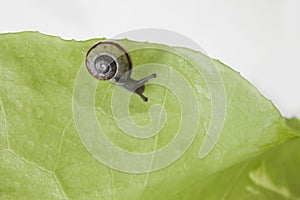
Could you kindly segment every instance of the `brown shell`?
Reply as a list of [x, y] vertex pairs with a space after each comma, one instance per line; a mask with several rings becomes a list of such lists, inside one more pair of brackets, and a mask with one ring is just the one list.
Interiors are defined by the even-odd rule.
[[100, 80], [108, 80], [116, 84], [120, 84], [121, 85], [125, 83], [131, 75], [132, 63], [127, 51], [118, 43], [114, 41], [108, 40], [104, 40], [106, 41], [101, 41], [94, 45], [90, 48], [86, 55], [86, 59], [85, 61], [88, 72], [94, 77]]

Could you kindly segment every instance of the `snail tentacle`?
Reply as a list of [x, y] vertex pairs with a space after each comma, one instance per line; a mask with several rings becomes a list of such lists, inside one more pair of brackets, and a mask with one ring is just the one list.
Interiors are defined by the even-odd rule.
[[127, 51], [118, 43], [114, 41], [106, 40], [98, 43], [91, 47], [87, 53], [86, 58], [86, 66], [89, 73], [94, 77], [99, 80], [109, 80], [111, 83], [122, 86], [128, 90], [137, 94], [142, 98], [144, 102], [148, 102], [148, 98], [143, 95], [145, 88], [145, 83], [151, 79], [156, 77], [156, 74], [153, 74], [137, 81], [131, 78], [132, 62], [130, 57]]

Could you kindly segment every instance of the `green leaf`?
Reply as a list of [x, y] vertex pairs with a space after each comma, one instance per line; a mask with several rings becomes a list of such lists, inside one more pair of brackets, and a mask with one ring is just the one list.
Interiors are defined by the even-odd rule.
[[[202, 180], [198, 180], [177, 192], [187, 199], [194, 199], [194, 197], [201, 197], [201, 199], [241, 199], [245, 200], [254, 199], [260, 200], [271, 199], [277, 200], [285, 199], [300, 200], [300, 181], [300, 174], [299, 170], [300, 162], [300, 150], [299, 152], [300, 139], [297, 139], [278, 146], [269, 150], [261, 155], [233, 166], [223, 171], [218, 172]], [[152, 194], [150, 199], [156, 199]], [[176, 197], [174, 194], [168, 198]]]
[[300, 121], [296, 118], [295, 117], [293, 118], [287, 119], [286, 121], [289, 128], [291, 132], [292, 132], [297, 135], [300, 135]]
[[[96, 159], [82, 143], [72, 110], [72, 102], [82, 98], [73, 93], [76, 83], [78, 73], [82, 68], [87, 50], [100, 39], [85, 41], [66, 41], [56, 37], [45, 35], [35, 32], [0, 34], [0, 177], [0, 198], [5, 199], [131, 199], [205, 199], [219, 198], [223, 191], [226, 197], [236, 199], [243, 195], [249, 194], [249, 198], [255, 198], [257, 192], [262, 197], [296, 199], [299, 194], [296, 188], [300, 188], [295, 178], [300, 174], [295, 170], [299, 165], [299, 152], [296, 148], [298, 139], [288, 143], [284, 143], [299, 136], [299, 121], [285, 120], [271, 102], [263, 97], [258, 90], [234, 71], [217, 60], [213, 61], [223, 80], [226, 97], [226, 116], [223, 129], [216, 145], [205, 158], [199, 160], [199, 151], [208, 132], [211, 115], [211, 94], [205, 79], [209, 74], [199, 74], [191, 63], [185, 61], [181, 55], [188, 54], [201, 60], [196, 67], [202, 69], [209, 68], [208, 58], [200, 53], [184, 48], [122, 40], [119, 41], [128, 49], [139, 49], [129, 52], [134, 64], [133, 77], [142, 78], [146, 72], [138, 72], [138, 66], [154, 63], [170, 66], [185, 78], [194, 90], [199, 108], [200, 120], [191, 118], [191, 123], [199, 123], [194, 141], [184, 154], [173, 164], [157, 171], [137, 174], [123, 172], [111, 168]], [[111, 104], [111, 100], [117, 87], [107, 82], [99, 82], [96, 89], [94, 110], [105, 134], [115, 145], [132, 152], [151, 152], [167, 145], [174, 138], [182, 117], [194, 116], [194, 112], [181, 115], [180, 102], [170, 90], [156, 84], [148, 84], [145, 91], [150, 100], [146, 105], [135, 94], [130, 98], [129, 109], [133, 121], [141, 126], [151, 123], [148, 111], [154, 105], [162, 105], [168, 118], [159, 134], [146, 140], [142, 140], [126, 135], [115, 122]], [[171, 72], [163, 74], [158, 70], [158, 77], [165, 76], [169, 84], [174, 84], [170, 80]], [[184, 83], [174, 82], [175, 86], [182, 90]], [[105, 151], [104, 154], [114, 158], [114, 152]], [[280, 162], [286, 162], [290, 170], [280, 166]], [[119, 91], [125, 95], [132, 95], [123, 89]], [[100, 150], [106, 147], [98, 146]], [[161, 109], [155, 113], [162, 113]], [[164, 116], [159, 114], [159, 119]]]

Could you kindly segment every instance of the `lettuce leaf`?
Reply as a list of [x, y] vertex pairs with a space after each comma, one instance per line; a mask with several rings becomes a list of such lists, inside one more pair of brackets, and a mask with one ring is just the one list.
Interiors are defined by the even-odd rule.
[[[297, 119], [285, 120], [272, 103], [261, 95], [258, 90], [236, 72], [217, 60], [212, 60], [222, 76], [226, 97], [226, 117], [220, 137], [215, 148], [203, 159], [199, 159], [199, 150], [207, 133], [211, 112], [209, 91], [205, 83], [205, 79], [197, 74], [191, 65], [172, 52], [182, 52], [199, 58], [205, 61], [206, 57], [199, 52], [179, 47], [169, 47], [159, 44], [151, 44], [153, 48], [130, 52], [135, 67], [149, 63], [158, 63], [170, 66], [188, 79], [194, 90], [200, 106], [200, 117], [196, 137], [192, 144], [183, 155], [173, 164], [160, 170], [146, 173], [128, 173], [113, 169], [99, 162], [84, 146], [79, 135], [72, 110], [72, 101], [78, 97], [73, 92], [78, 72], [83, 65], [87, 50], [100, 39], [84, 41], [67, 40], [34, 32], [0, 34], [0, 37], [0, 177], [0, 199], [131, 199], [203, 199], [226, 198], [235, 199], [274, 198], [299, 199], [299, 174], [296, 170], [299, 166], [299, 123]], [[178, 127], [180, 108], [176, 99], [172, 93], [163, 87], [158, 87], [151, 84], [147, 85], [146, 94], [152, 99], [146, 104], [134, 95], [130, 100], [130, 111], [136, 124], [144, 125], [150, 122], [148, 111], [154, 105], [163, 105], [168, 117], [164, 127], [159, 134], [146, 141], [127, 136], [114, 121], [110, 99], [116, 86], [106, 82], [99, 82], [95, 93], [95, 107], [97, 118], [107, 137], [116, 145], [128, 151], [139, 152], [149, 152], [163, 147], [174, 138], [174, 130]], [[125, 47], [139, 49], [150, 44], [126, 40], [119, 40]], [[168, 48], [168, 52], [157, 50], [161, 47]], [[207, 67], [204, 62], [199, 64], [199, 68]], [[103, 153], [113, 157], [113, 153], [108, 151]], [[142, 74], [135, 74], [133, 69], [133, 77], [138, 77]], [[182, 87], [181, 83], [176, 83], [178, 88]]]

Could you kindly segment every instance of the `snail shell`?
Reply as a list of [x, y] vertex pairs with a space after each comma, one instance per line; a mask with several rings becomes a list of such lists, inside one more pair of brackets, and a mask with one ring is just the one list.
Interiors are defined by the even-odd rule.
[[107, 40], [101, 41], [90, 48], [86, 56], [86, 66], [88, 71], [91, 75], [97, 79], [102, 80], [108, 80], [113, 83], [119, 85], [124, 85], [130, 77], [131, 74], [132, 64], [131, 60], [126, 50], [118, 43], [114, 41]]
[[86, 56], [86, 67], [89, 73], [94, 77], [100, 80], [108, 80], [113, 83], [121, 86], [128, 90], [137, 94], [142, 98], [144, 102], [149, 101], [147, 97], [143, 95], [145, 88], [145, 83], [151, 79], [156, 77], [155, 73], [148, 76], [139, 80], [135, 80], [129, 77], [131, 76], [132, 63], [128, 53], [121, 45], [114, 41], [106, 40], [98, 43], [91, 47]]

